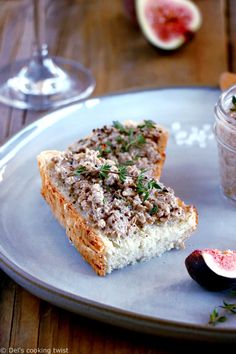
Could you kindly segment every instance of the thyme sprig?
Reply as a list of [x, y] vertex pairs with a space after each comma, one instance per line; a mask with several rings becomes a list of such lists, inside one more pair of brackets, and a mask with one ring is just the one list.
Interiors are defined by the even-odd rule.
[[[148, 179], [145, 175], [146, 170], [142, 170], [140, 174], [138, 175], [137, 180], [137, 193], [144, 198], [143, 199], [144, 202], [149, 198], [151, 190], [155, 189], [159, 190], [163, 192], [168, 192], [168, 191], [165, 186], [163, 188], [158, 184], [156, 180], [152, 179]], [[153, 210], [152, 213], [154, 213]]]
[[145, 138], [142, 134], [138, 134], [137, 137], [133, 137], [133, 132], [131, 129], [130, 132], [128, 136], [128, 141], [124, 141], [122, 145], [121, 150], [123, 152], [127, 152], [129, 151], [131, 147], [135, 147], [140, 148], [146, 143], [146, 139]]
[[128, 175], [127, 167], [125, 166], [120, 165], [119, 167], [118, 165], [118, 174], [120, 182], [124, 183], [126, 179], [126, 178]]
[[[113, 121], [113, 127], [117, 129], [122, 134], [129, 135], [130, 129], [134, 129], [133, 128], [129, 128], [124, 126], [123, 124], [118, 121]], [[156, 127], [155, 122], [154, 122], [151, 120], [144, 120], [143, 123], [137, 126], [140, 130], [143, 130], [145, 128], [152, 129]]]
[[230, 111], [235, 112], [236, 110], [236, 96], [232, 96], [231, 102], [233, 106], [230, 108]]
[[141, 130], [145, 128], [146, 128], [150, 129], [155, 128], [155, 123], [151, 120], [144, 120], [144, 123], [140, 125], [138, 125], [138, 128], [142, 129]]
[[218, 311], [218, 310], [217, 306], [216, 309], [215, 307], [210, 315], [209, 319], [208, 324], [215, 326], [218, 323], [222, 323], [226, 321], [228, 317], [220, 315]]
[[108, 177], [108, 175], [111, 171], [111, 165], [110, 165], [106, 163], [100, 167], [99, 172], [99, 177], [100, 179], [104, 179]]
[[[168, 189], [166, 187], [162, 187], [157, 181], [153, 179], [149, 179], [145, 174], [146, 170], [141, 170], [140, 174], [136, 178], [128, 173], [127, 166], [121, 165], [116, 165], [117, 171], [111, 170], [111, 165], [105, 163], [97, 170], [99, 179], [105, 179], [108, 177], [109, 173], [118, 175], [120, 183], [125, 183], [127, 177], [131, 177], [136, 180], [136, 191], [142, 198], [144, 203], [150, 196], [150, 194], [153, 189], [157, 189], [161, 192], [168, 192]], [[76, 175], [79, 176], [83, 175], [87, 175], [92, 172], [87, 171], [84, 166], [79, 166], [76, 171]], [[149, 214], [152, 215], [158, 211], [158, 207], [154, 205]]]
[[82, 174], [86, 173], [87, 172], [85, 166], [81, 166], [83, 165], [79, 166], [77, 170], [76, 171], [76, 175], [79, 176]]
[[122, 165], [127, 166], [132, 166], [136, 163], [132, 160], [128, 160], [124, 162], [123, 161]]
[[123, 124], [118, 121], [113, 121], [113, 127], [114, 127], [119, 130], [120, 134], [121, 133], [127, 134], [127, 128], [124, 127]]
[[153, 205], [152, 209], [149, 211], [149, 213], [152, 217], [156, 212], [157, 214], [157, 212], [159, 209], [157, 205]]
[[[236, 303], [227, 303], [224, 299], [223, 301], [223, 305], [219, 306], [214, 308], [210, 315], [209, 319], [208, 324], [215, 326], [217, 323], [221, 323], [227, 321], [228, 317], [224, 314], [227, 313], [236, 314]], [[219, 313], [218, 309], [221, 309], [225, 312], [223, 313]]]
[[140, 133], [138, 134], [134, 134], [135, 129], [131, 127], [131, 128], [126, 127], [118, 121], [113, 121], [113, 127], [114, 127], [120, 132], [122, 136], [117, 137], [116, 140], [118, 144], [121, 144], [121, 151], [123, 152], [127, 152], [129, 151], [131, 147], [141, 148], [146, 142], [146, 140], [143, 134], [143, 129], [146, 128], [151, 129], [155, 128], [155, 123], [151, 120], [144, 120], [143, 124], [138, 125], [137, 127], [140, 131]]
[[96, 149], [99, 151], [98, 157], [106, 157], [107, 155], [107, 154], [111, 153], [114, 148], [111, 142], [109, 141], [107, 141], [103, 143]]

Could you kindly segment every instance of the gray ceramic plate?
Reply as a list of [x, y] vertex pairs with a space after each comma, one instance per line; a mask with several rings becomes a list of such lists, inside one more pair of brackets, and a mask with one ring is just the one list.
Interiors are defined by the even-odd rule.
[[[128, 93], [92, 99], [51, 113], [26, 128], [0, 149], [0, 203], [1, 207], [0, 220], [0, 263], [3, 270], [26, 289], [40, 297], [69, 310], [108, 322], [145, 332], [176, 337], [204, 340], [236, 340], [236, 319], [231, 316], [227, 322], [214, 328], [207, 325], [209, 315], [215, 306], [220, 305], [224, 298], [230, 298], [227, 294], [206, 292], [191, 280], [184, 266], [185, 257], [196, 248], [236, 249], [235, 225], [236, 227], [235, 205], [224, 199], [219, 190], [216, 143], [212, 134], [213, 108], [219, 94], [219, 90], [202, 88], [172, 88]], [[40, 195], [40, 180], [37, 168], [36, 155], [44, 149], [63, 149], [73, 141], [88, 134], [92, 128], [118, 120], [134, 119], [139, 120], [144, 118], [154, 120], [168, 127], [170, 134], [165, 167], [162, 180], [175, 189], [177, 195], [189, 203], [193, 203], [199, 210], [199, 228], [188, 242], [185, 250], [169, 252], [158, 258], [117, 271], [104, 278], [98, 277], [68, 242], [65, 232], [53, 218], [49, 209]]]

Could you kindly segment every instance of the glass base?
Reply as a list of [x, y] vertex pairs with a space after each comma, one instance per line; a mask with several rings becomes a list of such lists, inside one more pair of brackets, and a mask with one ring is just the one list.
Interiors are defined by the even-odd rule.
[[95, 81], [89, 70], [84, 67], [78, 62], [56, 57], [47, 57], [42, 66], [42, 63], [33, 59], [18, 61], [7, 66], [1, 69], [0, 74], [0, 102], [10, 106], [22, 109], [27, 109], [37, 111], [55, 108], [77, 101], [87, 98], [93, 91], [95, 87]]

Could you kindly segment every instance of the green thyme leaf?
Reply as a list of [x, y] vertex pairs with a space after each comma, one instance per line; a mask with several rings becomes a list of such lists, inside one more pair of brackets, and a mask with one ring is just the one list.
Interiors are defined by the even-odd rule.
[[141, 134], [139, 134], [136, 140], [136, 144], [139, 146], [141, 146], [145, 144], [146, 142], [146, 141], [145, 137]]
[[145, 187], [143, 182], [145, 177], [143, 173], [142, 172], [138, 175], [137, 180], [137, 193], [140, 194], [144, 194], [146, 192]]
[[127, 132], [127, 136], [128, 135], [130, 139], [132, 139], [134, 134], [134, 128], [129, 128]]
[[125, 166], [118, 166], [118, 170], [119, 180], [123, 183], [124, 183], [128, 174], [127, 169], [127, 167]]
[[154, 205], [150, 211], [149, 212], [149, 213], [151, 216], [155, 214], [158, 210], [159, 209], [157, 205]]
[[113, 127], [117, 129], [122, 133], [125, 133], [126, 135], [127, 132], [124, 126], [118, 121], [113, 121]]
[[98, 158], [99, 157], [107, 157], [107, 153], [108, 154], [112, 152], [112, 147], [113, 149], [112, 143], [109, 141], [106, 142], [101, 144], [96, 150], [100, 151], [99, 152]]
[[168, 190], [164, 187], [163, 189], [154, 179], [148, 180], [146, 182], [147, 177], [145, 177], [144, 172], [145, 174], [146, 170], [142, 170], [137, 179], [137, 193], [142, 196], [143, 196], [143, 200], [144, 202], [149, 198], [151, 190], [156, 189], [160, 190], [160, 192], [168, 192]]
[[106, 163], [107, 164], [102, 165], [99, 170], [99, 178], [103, 179], [107, 178], [110, 171], [111, 167], [110, 165]]
[[80, 176], [82, 174], [86, 173], [86, 168], [83, 166], [79, 166], [77, 170], [76, 171], [76, 175]]
[[225, 301], [223, 301], [223, 304], [225, 305], [221, 306], [220, 307], [234, 314], [236, 314], [236, 305], [235, 303], [231, 304], [233, 303], [228, 303]]
[[121, 136], [117, 136], [119, 137], [116, 137], [116, 140], [118, 144], [122, 144], [124, 141], [124, 140]]
[[147, 190], [144, 195], [143, 200], [144, 203], [150, 196], [150, 192]]
[[[144, 202], [150, 197], [150, 193], [152, 189], [157, 189], [161, 191], [168, 191], [164, 186], [163, 190], [162, 187], [153, 179], [149, 180], [147, 176], [145, 176], [146, 169], [142, 169], [140, 173], [137, 177], [135, 177], [136, 181], [135, 185], [136, 189], [136, 192], [143, 198], [143, 202]], [[111, 171], [111, 167], [109, 164], [105, 163], [105, 164], [101, 166], [98, 170], [98, 174], [100, 179], [104, 179], [107, 178], [109, 173], [115, 174], [118, 175], [120, 182], [124, 183], [126, 179], [129, 175], [128, 173], [127, 166], [123, 165], [117, 166], [117, 171]], [[80, 175], [84, 173], [89, 173], [84, 166], [79, 166], [79, 167], [76, 172], [77, 175]], [[156, 212], [158, 207], [154, 205], [150, 212], [151, 214]], [[226, 306], [230, 306], [230, 304], [223, 304]], [[236, 306], [234, 310], [232, 307], [232, 311], [236, 310]]]
[[138, 177], [137, 180], [137, 184], [136, 188], [137, 192], [140, 196], [143, 196], [143, 200], [144, 202], [149, 198], [150, 194], [150, 189], [149, 189], [147, 184], [146, 186], [144, 182], [145, 180], [144, 172], [141, 172]]
[[98, 158], [103, 157], [107, 157], [107, 154], [111, 153], [112, 151], [110, 148], [106, 147], [104, 148], [98, 148], [97, 150], [99, 151]]
[[123, 152], [127, 152], [129, 151], [131, 147], [137, 147], [139, 148], [143, 146], [146, 142], [146, 141], [145, 137], [141, 134], [139, 134], [136, 138], [132, 138], [132, 135], [129, 135], [129, 141], [127, 143], [123, 144], [122, 150]]
[[218, 322], [222, 322], [220, 323], [225, 322], [227, 321], [227, 317], [225, 316], [221, 316], [218, 318]]
[[142, 129], [146, 127], [146, 128], [151, 129], [156, 127], [155, 124], [156, 123], [151, 120], [144, 120], [144, 123], [142, 125], [138, 125], [138, 128]]
[[106, 140], [105, 145], [112, 147], [112, 142], [111, 141], [107, 141]]
[[153, 188], [160, 190], [162, 190], [162, 187], [153, 179], [149, 181], [148, 184], [148, 188], [151, 189], [155, 189]]
[[214, 308], [212, 312], [213, 313], [210, 313], [209, 321], [208, 324], [214, 325], [218, 322], [219, 316], [217, 308]]
[[128, 160], [122, 163], [124, 164], [122, 165], [127, 166], [132, 166], [136, 163], [135, 162], [131, 160]]
[[226, 313], [229, 313], [233, 315], [236, 315], [236, 303], [228, 303], [224, 300], [222, 305], [215, 308], [214, 309], [210, 315], [209, 319], [208, 324], [215, 326], [217, 323], [221, 323], [227, 321], [227, 316], [220, 314], [218, 310], [216, 309], [219, 308]]
[[218, 308], [215, 308], [210, 315], [210, 317], [208, 323], [209, 324], [214, 326], [218, 323], [222, 323], [226, 321], [227, 321], [227, 317], [225, 316], [223, 316], [219, 315], [219, 313], [217, 309]]

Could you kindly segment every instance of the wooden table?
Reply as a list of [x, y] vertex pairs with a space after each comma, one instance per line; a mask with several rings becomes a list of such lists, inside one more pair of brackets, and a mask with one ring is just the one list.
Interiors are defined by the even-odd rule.
[[[52, 54], [81, 61], [86, 66], [91, 68], [97, 82], [94, 95], [136, 88], [152, 87], [160, 87], [172, 85], [217, 85], [220, 73], [227, 70], [236, 71], [236, 0], [196, 0], [203, 14], [203, 25], [194, 40], [180, 50], [169, 54], [160, 53], [148, 44], [139, 30], [128, 21], [124, 14], [121, 0], [47, 0], [47, 36], [50, 49]], [[65, 349], [67, 353], [99, 353], [103, 354], [114, 353], [171, 353], [182, 352], [189, 347], [193, 353], [193, 346], [186, 343], [178, 343], [122, 330], [75, 315], [53, 306], [33, 296], [16, 284], [0, 270], [0, 347], [16, 349], [23, 348]], [[0, 66], [31, 55], [33, 41], [32, 17], [30, 0], [0, 0]], [[23, 111], [0, 105], [0, 144], [22, 128], [40, 117], [42, 113]]]

